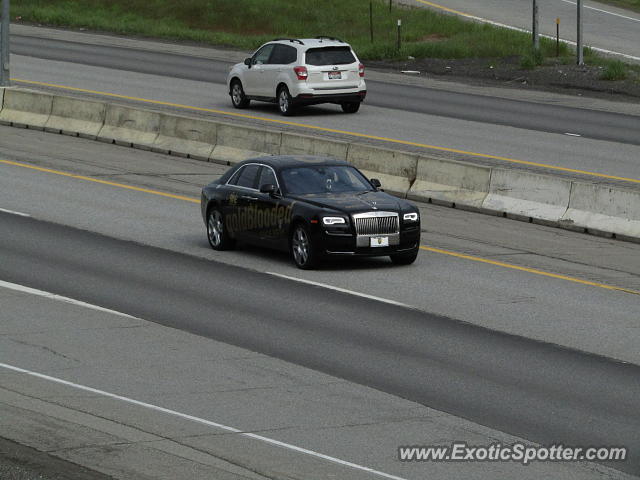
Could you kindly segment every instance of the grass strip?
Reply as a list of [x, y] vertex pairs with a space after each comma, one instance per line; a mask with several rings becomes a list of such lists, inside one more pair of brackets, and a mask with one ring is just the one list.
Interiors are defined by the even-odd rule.
[[[215, 44], [250, 50], [275, 37], [311, 37], [319, 35], [336, 36], [350, 42], [362, 59], [395, 59], [409, 56], [441, 58], [494, 58], [515, 55], [525, 55], [530, 52], [530, 36], [522, 33], [464, 20], [457, 17], [425, 9], [394, 6], [390, 10], [387, 0], [373, 0], [373, 42], [371, 38], [369, 12], [370, 0], [323, 0], [321, 8], [316, 0], [182, 0], [178, 2], [171, 0], [12, 0], [12, 16], [28, 22], [117, 33]], [[542, 40], [542, 56], [555, 56], [555, 46], [552, 41]], [[402, 48], [396, 49], [397, 19], [402, 20]], [[566, 54], [569, 48], [563, 45], [561, 53]]]

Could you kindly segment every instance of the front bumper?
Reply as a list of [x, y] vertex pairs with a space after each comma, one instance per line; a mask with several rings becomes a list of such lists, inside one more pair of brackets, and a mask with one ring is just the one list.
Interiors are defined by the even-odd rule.
[[297, 105], [309, 105], [325, 103], [334, 103], [338, 104], [345, 103], [359, 103], [364, 101], [367, 92], [365, 89], [357, 92], [345, 93], [318, 94], [314, 93], [302, 93], [293, 98], [294, 103]]
[[382, 247], [370, 247], [369, 237], [363, 236], [359, 236], [353, 233], [346, 233], [328, 232], [324, 228], [320, 227], [314, 236], [315, 243], [325, 256], [385, 256], [413, 252], [419, 248], [420, 236], [420, 224], [415, 224], [411, 226], [402, 228], [399, 234], [383, 235], [389, 237], [389, 245]]

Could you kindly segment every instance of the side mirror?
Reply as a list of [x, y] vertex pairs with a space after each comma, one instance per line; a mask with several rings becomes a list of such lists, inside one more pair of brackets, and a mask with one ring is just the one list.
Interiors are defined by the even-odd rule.
[[251, 68], [251, 65], [252, 61], [251, 57], [249, 57], [244, 59], [244, 64], [250, 68]]
[[260, 187], [260, 192], [264, 194], [275, 195], [278, 191], [277, 186], [272, 184], [265, 184]]
[[381, 188], [381, 184], [380, 180], [376, 178], [372, 178], [371, 180], [370, 178], [370, 182], [373, 187], [377, 189]]

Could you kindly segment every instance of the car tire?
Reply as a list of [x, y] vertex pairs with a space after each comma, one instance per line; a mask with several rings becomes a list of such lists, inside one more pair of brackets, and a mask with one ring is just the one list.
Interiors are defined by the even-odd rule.
[[318, 264], [318, 255], [316, 250], [312, 243], [308, 229], [303, 223], [299, 223], [294, 226], [292, 231], [290, 244], [291, 256], [294, 262], [298, 268], [306, 270], [315, 268]]
[[393, 263], [397, 265], [410, 265], [416, 261], [418, 254], [417, 249], [416, 251], [409, 253], [398, 254], [392, 255], [390, 257]]
[[207, 236], [210, 246], [215, 250], [220, 250], [218, 251], [233, 249], [235, 246], [235, 240], [230, 237], [227, 231], [223, 215], [221, 211], [215, 207], [210, 209], [207, 216]]
[[283, 116], [289, 116], [293, 115], [294, 108], [293, 103], [293, 99], [290, 94], [286, 86], [282, 86], [277, 93], [277, 101], [280, 112]]
[[231, 84], [230, 94], [233, 106], [238, 109], [243, 109], [249, 107], [250, 101], [246, 96], [242, 84], [239, 80], [234, 79]]
[[342, 109], [344, 113], [350, 113], [350, 114], [358, 112], [358, 111], [360, 107], [360, 102], [346, 102], [341, 104]]

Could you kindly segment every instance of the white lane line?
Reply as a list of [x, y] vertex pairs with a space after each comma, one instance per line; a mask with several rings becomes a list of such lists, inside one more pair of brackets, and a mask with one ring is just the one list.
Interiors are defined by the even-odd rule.
[[582, 137], [581, 136], [580, 134], [565, 132], [564, 134], [568, 136], [578, 137]]
[[59, 301], [87, 308], [120, 316], [133, 319], [137, 319], [137, 318], [127, 314], [87, 303], [81, 301], [58, 295], [48, 292], [0, 280], [0, 288], [4, 288], [16, 291], [35, 295], [58, 301]]
[[[584, 5], [584, 8], [602, 13], [607, 14], [625, 19], [631, 20], [633, 21], [640, 22], [640, 18], [636, 18], [609, 11], [594, 7], [590, 6]], [[569, 4], [573, 5], [577, 5], [575, 1], [569, 0], [560, 0], [562, 1]]]
[[0, 367], [5, 369], [35, 377], [74, 388], [80, 390], [96, 394], [170, 415], [201, 424], [220, 429], [257, 440], [289, 450], [325, 460], [339, 465], [348, 467], [392, 480], [405, 480], [407, 479], [379, 471], [371, 468], [346, 461], [310, 450], [253, 433], [245, 432], [239, 429], [187, 414], [137, 400], [61, 379], [4, 363], [0, 363]]
[[0, 208], [0, 212], [2, 212], [19, 216], [26, 217], [31, 217], [31, 215], [24, 213], [6, 209]]
[[270, 275], [311, 285], [336, 291], [385, 303], [412, 309], [418, 309], [416, 307], [392, 300], [383, 298], [350, 290], [323, 283], [303, 279], [273, 272], [264, 272]]

